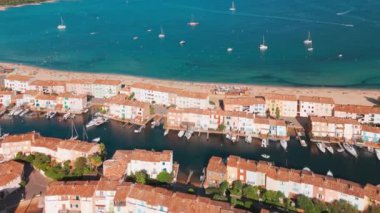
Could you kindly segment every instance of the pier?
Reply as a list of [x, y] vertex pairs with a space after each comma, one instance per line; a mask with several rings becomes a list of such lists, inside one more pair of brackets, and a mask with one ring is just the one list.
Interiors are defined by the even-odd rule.
[[190, 172], [187, 178], [186, 183], [187, 184], [189, 184], [191, 180], [191, 178], [194, 172], [193, 170], [190, 170]]

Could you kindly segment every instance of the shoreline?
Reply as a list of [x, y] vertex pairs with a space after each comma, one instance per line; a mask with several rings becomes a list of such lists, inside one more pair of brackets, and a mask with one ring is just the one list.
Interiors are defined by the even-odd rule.
[[16, 5], [14, 5], [0, 6], [0, 11], [6, 11], [8, 9], [13, 8], [17, 8], [27, 6], [36, 6], [47, 3], [53, 3], [59, 0], [46, 0], [48, 1], [44, 1], [36, 3], [28, 3]]
[[285, 86], [263, 85], [236, 83], [199, 82], [153, 78], [151, 77], [142, 77], [125, 74], [107, 73], [94, 73], [81, 71], [63, 70], [57, 70], [28, 65], [4, 62], [0, 62], [0, 66], [6, 68], [13, 68], [15, 69], [14, 73], [33, 76], [37, 79], [44, 80], [59, 80], [82, 79], [94, 79], [92, 78], [113, 79], [122, 80], [124, 84], [129, 85], [138, 82], [147, 82], [164, 86], [180, 88], [195, 91], [209, 91], [217, 87], [225, 87], [248, 88], [255, 96], [267, 93], [276, 93], [294, 95], [300, 96], [301, 95], [311, 96], [330, 97], [338, 104], [352, 104], [372, 106], [380, 95], [380, 89], [362, 89], [331, 87], [305, 87]]

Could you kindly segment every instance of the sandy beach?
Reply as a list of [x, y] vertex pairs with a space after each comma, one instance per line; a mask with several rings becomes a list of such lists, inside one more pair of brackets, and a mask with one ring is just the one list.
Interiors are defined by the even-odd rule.
[[53, 3], [57, 1], [58, 0], [48, 0], [43, 2], [37, 3], [32, 3], [24, 4], [16, 5], [4, 6], [0, 6], [0, 11], [4, 11], [8, 9], [9, 8], [14, 8], [26, 6], [34, 6], [43, 4], [48, 3]]
[[14, 73], [33, 76], [37, 79], [46, 80], [59, 80], [82, 79], [92, 79], [96, 78], [101, 79], [118, 79], [123, 81], [127, 85], [137, 82], [143, 82], [166, 86], [181, 88], [193, 91], [209, 91], [214, 88], [223, 86], [232, 87], [246, 87], [251, 90], [253, 95], [262, 95], [266, 93], [273, 93], [299, 95], [330, 97], [334, 99], [337, 104], [350, 104], [367, 105], [369, 106], [374, 105], [374, 101], [380, 96], [380, 90], [358, 89], [332, 88], [312, 87], [314, 88], [275, 86], [263, 86], [259, 85], [237, 84], [198, 82], [190, 82], [165, 80], [149, 78], [118, 74], [105, 74], [71, 71], [52, 70], [39, 67], [29, 66], [11, 63], [0, 63], [0, 66], [8, 68], [13, 68], [15, 69]]

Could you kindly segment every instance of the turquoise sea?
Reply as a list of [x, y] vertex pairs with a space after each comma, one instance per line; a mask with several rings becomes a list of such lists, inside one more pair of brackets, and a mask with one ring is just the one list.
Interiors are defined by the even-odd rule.
[[[356, 88], [380, 88], [380, 0], [235, 0], [236, 13], [230, 12], [231, 0], [82, 0], [64, 0], [58, 2], [10, 9], [0, 13], [0, 61], [14, 62], [64, 70], [118, 73], [166, 79], [297, 86], [334, 86]], [[309, 53], [303, 43], [310, 30], [313, 41], [314, 52]], [[269, 47], [268, 51], [263, 54], [258, 50], [263, 34]], [[64, 31], [58, 31], [56, 27], [60, 22], [61, 15], [68, 28]], [[192, 16], [201, 24], [193, 29], [187, 25]], [[167, 37], [161, 40], [157, 37], [161, 26]], [[187, 44], [182, 47], [178, 44], [180, 40], [186, 40]], [[231, 46], [234, 50], [231, 54], [225, 50]], [[135, 35], [140, 39], [134, 40]]]

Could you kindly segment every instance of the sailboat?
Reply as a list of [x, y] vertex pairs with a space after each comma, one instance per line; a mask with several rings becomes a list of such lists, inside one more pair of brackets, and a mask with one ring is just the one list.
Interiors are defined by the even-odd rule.
[[160, 39], [164, 39], [165, 37], [165, 35], [162, 27], [161, 26], [161, 30], [159, 35], [158, 36]]
[[285, 151], [287, 150], [287, 147], [288, 145], [286, 140], [280, 140], [280, 144]]
[[83, 130], [82, 133], [83, 131], [82, 140], [84, 141], [88, 141], [88, 137], [85, 126], [83, 126]]
[[72, 122], [71, 137], [69, 140], [76, 140], [78, 137], [78, 133], [75, 127], [75, 126], [74, 122]]
[[195, 27], [199, 25], [199, 22], [194, 21], [194, 17], [192, 14], [190, 22], [188, 22], [188, 25], [192, 27]]
[[326, 151], [326, 147], [324, 143], [316, 143], [318, 149], [323, 153], [327, 152]]
[[311, 35], [309, 31], [308, 33], [308, 37], [305, 41], [304, 39], [304, 44], [308, 46], [308, 45], [312, 45]]
[[233, 12], [237, 10], [236, 9], [234, 1], [232, 1], [231, 5], [232, 6], [228, 9]]
[[380, 159], [380, 149], [375, 149], [376, 156], [379, 161]]
[[334, 150], [332, 146], [329, 144], [325, 144], [326, 149], [332, 154], [334, 154]]
[[262, 51], [263, 52], [267, 50], [268, 48], [268, 47], [265, 43], [265, 39], [263, 35], [263, 40], [262, 45], [261, 43], [259, 47], [260, 51]]
[[57, 27], [58, 30], [65, 30], [66, 28], [66, 24], [65, 26], [62, 16], [61, 18], [61, 22]]

